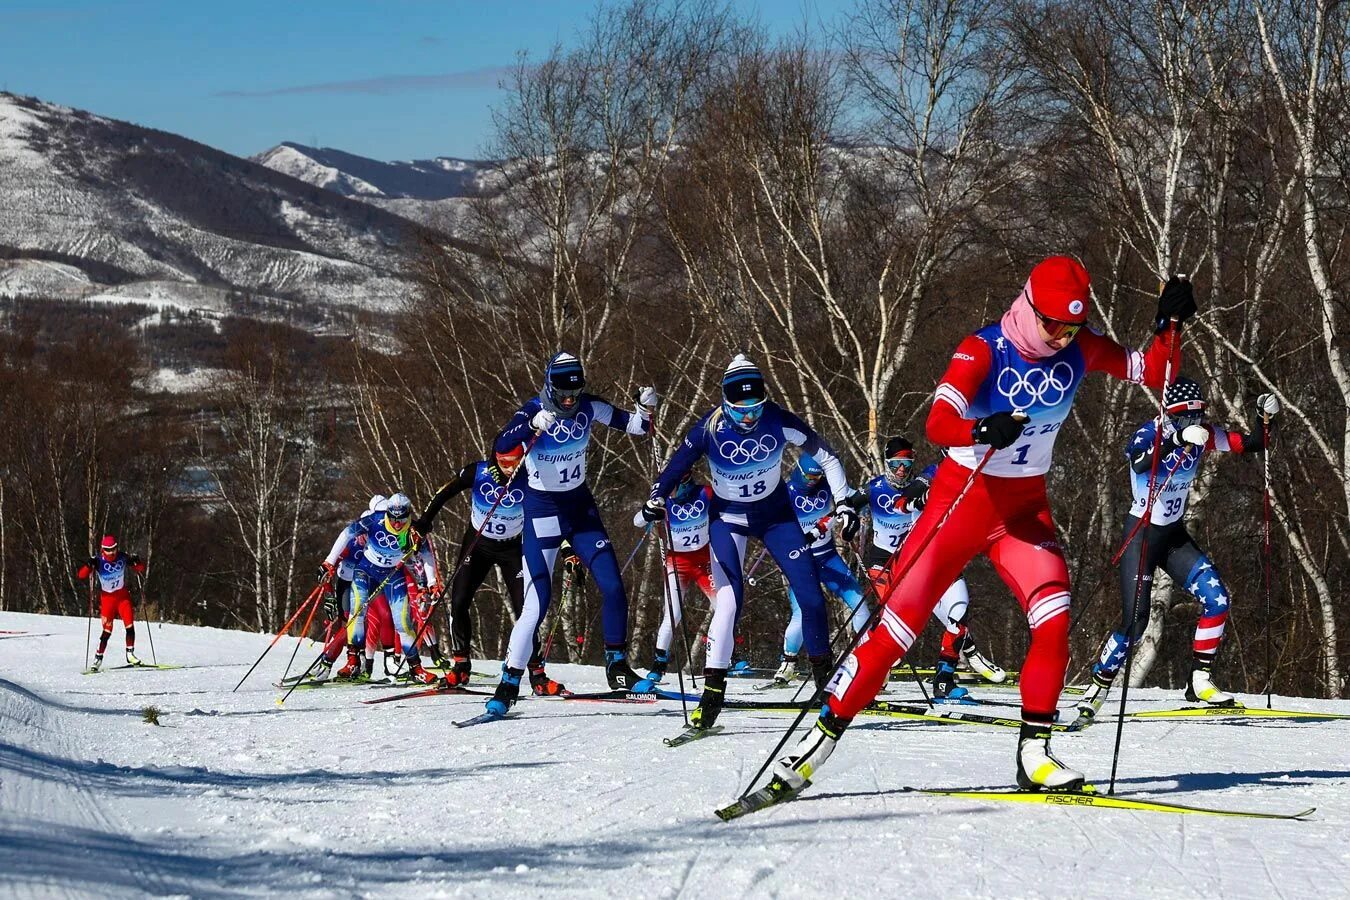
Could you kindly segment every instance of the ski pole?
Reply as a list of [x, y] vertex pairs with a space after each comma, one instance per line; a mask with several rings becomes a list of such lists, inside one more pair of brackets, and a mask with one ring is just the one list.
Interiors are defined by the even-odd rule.
[[[153, 630], [152, 623], [147, 622], [146, 629], [151, 649], [152, 665], [157, 666], [157, 659], [154, 646], [153, 637]], [[144, 585], [144, 578], [137, 575], [137, 582], [143, 605], [148, 607], [148, 600], [146, 596]]]
[[1168, 350], [1164, 374], [1163, 388], [1160, 394], [1158, 416], [1146, 503], [1140, 523], [1134, 530], [1144, 529], [1140, 537], [1139, 560], [1136, 573], [1133, 599], [1128, 613], [1125, 632], [1126, 652], [1123, 670], [1124, 680], [1122, 685], [1108, 794], [1113, 796], [1118, 766], [1135, 645], [1133, 634], [1139, 613], [1139, 603], [1148, 563], [1148, 539], [1154, 500], [1161, 453], [1163, 422], [1166, 416], [1166, 389], [1171, 384], [1177, 334], [1176, 319], [1168, 321], [1167, 330]]
[[[544, 431], [540, 430], [534, 432], [525, 447], [520, 465], [507, 481], [486, 514], [482, 523], [467, 546], [450, 577], [441, 581], [447, 585], [452, 584], [459, 571], [466, 563], [481, 540], [485, 530], [498, 508], [507, 495], [508, 490], [525, 465], [525, 460]], [[436, 608], [445, 595], [444, 590], [434, 601], [427, 611], [422, 623], [417, 629], [412, 642], [412, 648], [417, 648]], [[400, 673], [406, 660], [406, 656], [396, 668], [395, 677]], [[376, 596], [375, 591], [370, 596]], [[404, 558], [411, 557], [411, 553]]]
[[288, 632], [290, 627], [309, 606], [317, 601], [324, 586], [320, 583], [297, 608], [291, 617], [276, 634], [268, 646], [244, 675], [232, 691], [236, 691], [252, 673], [271, 649], [275, 646], [282, 636]]
[[[309, 634], [312, 622], [323, 596], [322, 592], [320, 598], [310, 606], [310, 610], [304, 625], [300, 630], [297, 636], [297, 642], [288, 661], [282, 677], [283, 682], [287, 677], [305, 637]], [[326, 582], [322, 585], [325, 594], [331, 591], [331, 585]], [[326, 636], [321, 655], [326, 651], [327, 638]]]
[[[996, 450], [991, 445], [970, 473], [966, 481], [938, 522], [937, 526], [928, 533], [906, 565], [893, 579], [888, 579], [888, 584], [898, 586], [908, 572], [947, 522], [974, 484]], [[776, 745], [749, 783], [740, 798], [747, 797], [758, 781], [780, 753], [821, 695], [824, 688], [818, 686], [810, 699], [793, 720]], [[869, 584], [869, 591], [879, 600], [865, 628], [858, 632], [834, 661], [834, 671], [839, 668], [860, 642], [862, 635], [868, 632], [879, 620], [886, 603], [879, 596], [875, 582]], [[896, 559], [902, 548], [897, 548], [886, 562], [886, 569]]]
[[1270, 441], [1269, 414], [1263, 411], [1262, 417], [1263, 439], [1263, 532], [1265, 629], [1265, 657], [1267, 709], [1272, 708], [1272, 695], [1273, 685], [1271, 621], [1272, 594], [1271, 517]]
[[[679, 577], [673, 561], [667, 554], [667, 547], [672, 544], [668, 522], [663, 517], [664, 540], [658, 535], [658, 548], [662, 558], [664, 582], [663, 591], [666, 600], [667, 612], [671, 617], [672, 627], [677, 620], [676, 605], [683, 612], [682, 600], [679, 587]], [[683, 672], [684, 665], [677, 665], [677, 674], [683, 717], [687, 728], [690, 724], [687, 700], [685, 694]], [[689, 665], [692, 674], [692, 658], [683, 616], [679, 615], [679, 621], [682, 627], [682, 637], [686, 658], [684, 663]]]
[[85, 670], [89, 670], [89, 653], [92, 637], [92, 624], [94, 613], [94, 580], [96, 576], [91, 567], [91, 571], [88, 580], [87, 602], [88, 610], [85, 655]]
[[755, 574], [760, 564], [767, 554], [767, 548], [762, 546], [760, 552], [751, 566], [746, 576], [746, 581], [749, 586], [753, 587], [757, 585], [757, 581]]

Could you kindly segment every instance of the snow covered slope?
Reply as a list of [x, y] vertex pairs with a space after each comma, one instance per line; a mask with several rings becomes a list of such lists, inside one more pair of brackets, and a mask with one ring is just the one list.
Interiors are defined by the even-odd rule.
[[443, 157], [427, 160], [385, 162], [330, 148], [315, 148], [291, 142], [285, 142], [251, 158], [262, 165], [305, 182], [340, 194], [362, 198], [437, 200], [472, 195], [484, 189], [484, 176], [492, 167], [492, 163]]
[[[450, 724], [480, 711], [482, 698], [448, 696], [371, 706], [357, 702], [389, 691], [365, 685], [298, 692], [279, 710], [270, 681], [280, 675], [294, 642], [284, 640], [238, 693], [229, 692], [269, 640], [266, 636], [174, 626], [153, 629], [157, 657], [189, 668], [81, 674], [86, 622], [0, 612], [0, 896], [63, 896], [736, 897], [741, 896], [922, 897], [1336, 897], [1350, 895], [1350, 770], [1345, 755], [1350, 723], [1132, 721], [1126, 728], [1121, 777], [1130, 796], [1276, 811], [1319, 807], [1310, 822], [1259, 821], [985, 803], [903, 794], [901, 786], [1007, 786], [1015, 733], [998, 729], [859, 719], [817, 784], [796, 802], [728, 824], [713, 818], [712, 808], [735, 797], [785, 727], [781, 714], [727, 712], [724, 734], [672, 751], [660, 743], [680, 726], [679, 703], [615, 704], [524, 699], [517, 718], [464, 730]], [[1113, 728], [1101, 726], [1055, 741], [1065, 759], [1106, 781]], [[552, 666], [573, 688], [602, 688], [598, 668]], [[1276, 705], [1350, 711], [1350, 704], [1282, 699]], [[142, 723], [140, 710], [152, 704], [164, 711], [162, 728]], [[1144, 690], [1142, 707], [1176, 705], [1175, 699]], [[119, 627], [108, 659], [121, 662]], [[148, 656], [148, 628], [141, 627], [138, 650]]]
[[392, 308], [409, 290], [404, 272], [413, 225], [408, 220], [181, 137], [12, 94], [0, 93], [0, 266], [0, 295], [79, 298], [106, 288], [150, 281], [208, 287], [319, 303], [382, 309]]

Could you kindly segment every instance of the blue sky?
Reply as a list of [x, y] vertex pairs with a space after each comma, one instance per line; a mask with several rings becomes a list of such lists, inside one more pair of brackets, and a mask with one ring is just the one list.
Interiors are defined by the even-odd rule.
[[[239, 155], [257, 153], [285, 140], [329, 146], [381, 159], [478, 156], [490, 132], [490, 107], [501, 95], [495, 83], [521, 49], [539, 57], [556, 42], [569, 43], [595, 7], [589, 0], [327, 0], [203, 0], [99, 2], [0, 0], [0, 88], [181, 134]], [[734, 6], [779, 33], [832, 17], [843, 0], [732, 0]]]

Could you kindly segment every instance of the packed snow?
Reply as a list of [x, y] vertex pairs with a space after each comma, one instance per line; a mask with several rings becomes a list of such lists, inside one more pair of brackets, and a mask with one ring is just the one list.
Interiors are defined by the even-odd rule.
[[[480, 712], [483, 698], [450, 695], [370, 706], [358, 702], [391, 692], [368, 684], [299, 691], [280, 709], [274, 686], [297, 642], [283, 639], [236, 694], [230, 690], [267, 645], [270, 636], [172, 625], [138, 627], [137, 653], [186, 668], [119, 670], [84, 676], [86, 620], [0, 612], [0, 896], [583, 897], [777, 896], [878, 897], [1329, 897], [1350, 895], [1350, 773], [1345, 758], [1350, 722], [1129, 721], [1125, 729], [1120, 786], [1131, 797], [1284, 813], [1317, 806], [1309, 821], [1266, 821], [989, 803], [905, 794], [901, 787], [1008, 787], [1015, 731], [860, 717], [812, 788], [798, 800], [728, 824], [711, 811], [737, 796], [787, 724], [782, 714], [727, 711], [722, 734], [672, 751], [660, 742], [681, 728], [679, 702], [624, 704], [524, 698], [517, 717], [464, 730], [450, 724]], [[1105, 724], [1054, 739], [1059, 754], [1105, 785], [1115, 727]], [[549, 671], [574, 689], [604, 689], [599, 668], [555, 664]], [[1350, 712], [1350, 703], [1276, 698], [1276, 707]], [[1177, 696], [1145, 689], [1139, 708], [1181, 705]], [[1015, 702], [1015, 691], [976, 686], [976, 695]], [[110, 642], [109, 665], [123, 662], [120, 624]], [[162, 710], [159, 727], [142, 721], [145, 706]], [[918, 696], [912, 686], [896, 684], [890, 700]], [[752, 680], [734, 680], [734, 695], [753, 695]], [[306, 663], [318, 651], [306, 643], [296, 659]]]

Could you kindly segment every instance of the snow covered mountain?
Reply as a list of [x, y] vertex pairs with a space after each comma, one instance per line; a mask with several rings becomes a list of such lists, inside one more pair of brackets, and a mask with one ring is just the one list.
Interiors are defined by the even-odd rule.
[[405, 297], [411, 285], [403, 275], [416, 226], [406, 218], [348, 198], [256, 162], [227, 154], [183, 137], [12, 94], [0, 93], [0, 270], [0, 296], [82, 299], [108, 298], [221, 310], [245, 295], [257, 299], [389, 310]]
[[285, 142], [251, 158], [255, 162], [308, 183], [343, 195], [369, 199], [441, 200], [478, 194], [485, 189], [485, 176], [491, 171], [492, 163], [443, 157], [427, 160], [385, 162], [330, 148], [315, 148], [292, 142]]

